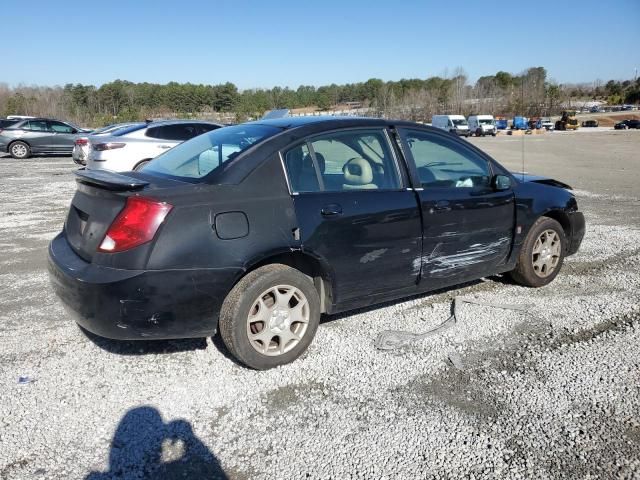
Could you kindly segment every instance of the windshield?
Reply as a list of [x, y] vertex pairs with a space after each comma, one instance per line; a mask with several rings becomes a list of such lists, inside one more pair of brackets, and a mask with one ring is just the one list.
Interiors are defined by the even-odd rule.
[[484, 125], [494, 125], [495, 123], [493, 119], [479, 119], [479, 124]]
[[456, 126], [464, 126], [468, 125], [467, 121], [464, 119], [453, 119], [452, 121], [455, 127]]
[[281, 129], [269, 126], [257, 124], [247, 124], [221, 128], [196, 137], [179, 145], [157, 157], [142, 170], [147, 173], [154, 173], [187, 179], [198, 179], [202, 178], [226, 162], [257, 143], [278, 133]]
[[63, 122], [65, 123], [73, 128], [77, 130], [82, 131], [87, 130], [83, 128], [82, 128], [71, 122]]

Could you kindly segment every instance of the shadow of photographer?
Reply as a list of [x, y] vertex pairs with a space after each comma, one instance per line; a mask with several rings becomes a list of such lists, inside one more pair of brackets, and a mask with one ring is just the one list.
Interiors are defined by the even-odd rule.
[[150, 479], [175, 479], [194, 478], [226, 480], [228, 478], [214, 454], [196, 437], [189, 422], [181, 420], [164, 423], [159, 412], [154, 407], [145, 406], [130, 409], [121, 420], [111, 443], [109, 458], [109, 470], [105, 472], [91, 472], [85, 480], [127, 479], [131, 478]]

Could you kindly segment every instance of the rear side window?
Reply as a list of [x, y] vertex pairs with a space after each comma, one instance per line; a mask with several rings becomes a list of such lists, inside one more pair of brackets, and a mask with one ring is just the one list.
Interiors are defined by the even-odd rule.
[[469, 188], [488, 187], [490, 183], [490, 168], [486, 160], [455, 140], [428, 132], [406, 130], [401, 132], [411, 152], [422, 186], [426, 188]]
[[332, 133], [312, 138], [306, 142], [287, 151], [284, 156], [285, 165], [290, 184], [293, 192], [370, 190], [383, 189], [398, 189], [400, 185], [397, 167], [387, 140], [383, 130], [351, 130]]
[[198, 135], [209, 132], [218, 128], [221, 128], [217, 125], [204, 123], [199, 123], [201, 124], [194, 124], [196, 128], [196, 135]]
[[180, 144], [157, 157], [145, 167], [142, 171], [182, 179], [201, 179], [237, 156], [244, 151], [281, 131], [279, 128], [256, 124], [245, 124], [217, 129]]

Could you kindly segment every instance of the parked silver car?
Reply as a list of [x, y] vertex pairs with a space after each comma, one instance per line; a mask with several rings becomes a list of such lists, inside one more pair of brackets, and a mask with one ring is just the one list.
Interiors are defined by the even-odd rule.
[[137, 170], [162, 153], [187, 140], [221, 127], [222, 125], [210, 122], [194, 120], [165, 120], [151, 122], [140, 126], [136, 126], [120, 129], [106, 136], [89, 136], [89, 150], [86, 165], [88, 169], [103, 170], [110, 170], [119, 172]]
[[73, 149], [75, 140], [79, 134], [85, 134], [91, 132], [67, 122], [42, 118], [35, 118], [20, 121], [0, 131], [0, 152], [7, 152], [17, 159], [24, 159], [29, 157], [33, 154], [71, 154]]
[[[77, 165], [85, 165], [89, 154], [90, 144], [88, 136], [80, 136], [75, 140], [72, 154], [72, 158]], [[109, 125], [91, 132], [91, 137], [112, 135], [119, 130], [134, 127], [142, 128], [145, 124], [145, 122], [129, 122], [127, 123], [120, 123]]]

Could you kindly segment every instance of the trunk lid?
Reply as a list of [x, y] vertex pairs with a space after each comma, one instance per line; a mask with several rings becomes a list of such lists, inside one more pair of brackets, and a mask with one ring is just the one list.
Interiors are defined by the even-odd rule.
[[64, 227], [65, 236], [73, 249], [80, 257], [89, 262], [91, 261], [112, 222], [124, 207], [128, 196], [135, 194], [169, 186], [182, 185], [181, 182], [159, 178], [147, 179], [142, 175], [135, 172], [121, 174], [104, 170], [77, 170], [77, 189], [72, 201]]

